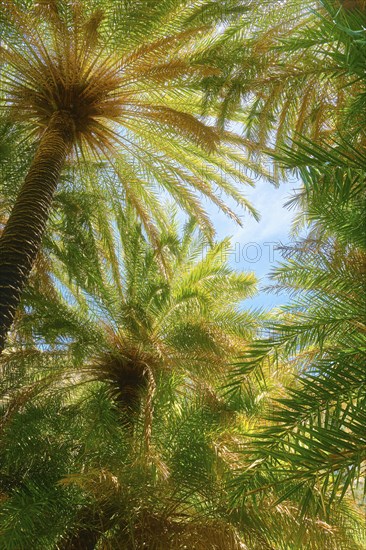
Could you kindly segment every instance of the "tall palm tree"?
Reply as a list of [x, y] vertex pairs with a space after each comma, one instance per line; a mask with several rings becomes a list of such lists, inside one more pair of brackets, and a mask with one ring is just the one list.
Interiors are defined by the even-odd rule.
[[[209, 543], [208, 537], [222, 541], [222, 547], [240, 548], [235, 528], [214, 509], [215, 502], [210, 470], [215, 454], [201, 435], [204, 421], [207, 426], [207, 439], [217, 422], [206, 417], [208, 413], [195, 392], [204, 388], [205, 400], [215, 402], [212, 385], [224, 375], [228, 354], [232, 354], [244, 336], [249, 337], [257, 320], [237, 307], [240, 300], [253, 292], [255, 280], [252, 275], [236, 274], [225, 264], [229, 242], [219, 243], [207, 252], [208, 240], [198, 233], [193, 221], [186, 225], [182, 238], [178, 238], [175, 224], [162, 236], [158, 252], [147, 241], [129, 208], [123, 209], [120, 204], [114, 234], [121, 256], [110, 259], [108, 250], [96, 246], [87, 266], [94, 274], [81, 285], [83, 274], [72, 273], [72, 282], [62, 277], [63, 251], [53, 250], [59, 257], [57, 273], [63, 290], [58, 296], [29, 291], [27, 306], [34, 338], [41, 339], [44, 355], [31, 350], [23, 356], [29, 368], [20, 376], [20, 352], [17, 375], [13, 369], [15, 356], [9, 349], [2, 359], [10, 371], [13, 400], [7, 419], [11, 422], [31, 395], [33, 403], [45, 403], [40, 394], [59, 390], [61, 401], [71, 391], [74, 396], [67, 407], [79, 402], [81, 417], [92, 419], [95, 431], [98, 420], [89, 407], [107, 407], [110, 411], [100, 427], [113, 435], [111, 440], [88, 441], [89, 426], [80, 424], [83, 451], [85, 476], [77, 469], [82, 465], [74, 464], [75, 475], [65, 476], [62, 485], [67, 488], [60, 500], [60, 520], [48, 534], [39, 531], [39, 539], [46, 547], [51, 537], [63, 533], [66, 548], [98, 540], [103, 532], [114, 544], [151, 544], [158, 549], [168, 545], [179, 548], [183, 540], [195, 546]], [[192, 414], [196, 420], [197, 448], [205, 459], [205, 469], [199, 475], [208, 488], [183, 482], [182, 460], [191, 462], [195, 458], [187, 444], [188, 431], [192, 432]], [[57, 454], [51, 459], [56, 469], [48, 479], [43, 498], [50, 504], [58, 492], [54, 487], [58, 459]], [[38, 528], [30, 514], [16, 543], [23, 545]], [[92, 498], [99, 463], [111, 470]], [[30, 382], [37, 361], [50, 364], [43, 372], [42, 381]], [[92, 507], [79, 493], [77, 499], [71, 497], [75, 483], [94, 500]], [[3, 539], [3, 544], [10, 540], [15, 518], [5, 506], [3, 512], [12, 525]], [[73, 525], [64, 520], [71, 510], [68, 505], [64, 508], [67, 495], [75, 503]], [[116, 461], [102, 456], [103, 443], [109, 446]], [[121, 498], [119, 483], [129, 487], [128, 494]], [[190, 474], [198, 476], [192, 463]], [[28, 481], [38, 483], [33, 473]], [[97, 461], [92, 458], [99, 447]], [[92, 509], [98, 511], [99, 516], [93, 516]]]
[[[222, 177], [223, 171], [246, 180], [235, 165], [243, 154], [234, 155], [240, 139], [226, 133], [227, 145], [219, 152], [217, 130], [198, 119], [200, 97], [198, 84], [203, 75], [211, 73], [213, 69], [195, 62], [192, 55], [198, 27], [185, 28], [174, 4], [165, 6], [155, 14], [155, 21], [149, 21], [149, 10], [144, 14], [141, 6], [137, 11], [105, 2], [103, 11], [88, 5], [49, 2], [37, 4], [23, 13], [9, 1], [8, 28], [1, 51], [3, 63], [2, 76], [6, 83], [3, 104], [12, 118], [23, 122], [30, 136], [38, 142], [36, 152], [0, 240], [0, 350], [4, 345], [6, 334], [12, 323], [17, 305], [40, 246], [62, 169], [76, 156], [88, 166], [95, 162], [94, 176], [105, 181], [118, 179], [128, 200], [134, 205], [150, 237], [156, 240], [157, 232], [150, 213], [154, 211], [157, 217], [163, 218], [159, 189], [164, 188], [212, 234], [212, 227], [196, 193], [209, 198], [230, 216], [240, 221], [216, 193], [217, 187], [253, 211], [236, 187]], [[144, 25], [151, 28], [148, 39], [142, 39], [141, 32]], [[189, 17], [189, 8], [183, 14]]]

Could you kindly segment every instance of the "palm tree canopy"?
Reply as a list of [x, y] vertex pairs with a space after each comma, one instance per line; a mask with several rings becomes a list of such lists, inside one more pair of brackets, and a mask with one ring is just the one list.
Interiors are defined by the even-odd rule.
[[[130, 348], [132, 353], [150, 355], [152, 362], [159, 369], [180, 369], [184, 372], [199, 370], [208, 373], [215, 364], [215, 369], [228, 364], [228, 357], [244, 338], [250, 337], [257, 323], [255, 317], [240, 309], [240, 302], [255, 293], [255, 276], [249, 273], [237, 273], [227, 265], [231, 242], [226, 240], [211, 247], [206, 237], [199, 233], [193, 219], [187, 223], [180, 238], [177, 222], [172, 219], [168, 231], [161, 235], [159, 249], [151, 247], [131, 210], [120, 208], [112, 229], [103, 227], [104, 233], [94, 234], [94, 245], [83, 260], [84, 271], [74, 270], [65, 276], [65, 262], [69, 255], [67, 242], [61, 247], [54, 247], [50, 251], [54, 259], [53, 273], [59, 276], [60, 293], [57, 300], [53, 288], [49, 301], [44, 291], [39, 295], [29, 290], [26, 303], [30, 306], [34, 299], [36, 325], [33, 325], [32, 312], [29, 319], [34, 334], [53, 345], [61, 343], [64, 338], [73, 340], [84, 360], [96, 349], [97, 355], [105, 351], [126, 354]], [[113, 242], [113, 248], [119, 251], [118, 256], [110, 256], [108, 248], [103, 248], [102, 241], [109, 235]], [[66, 330], [62, 335], [58, 331], [62, 325]], [[81, 249], [81, 243], [76, 242], [77, 251]], [[44, 311], [44, 318], [39, 314]]]
[[[365, 314], [366, 308], [364, 283], [366, 255], [364, 226], [365, 212], [365, 167], [362, 136], [356, 135], [352, 141], [341, 140], [330, 146], [321, 146], [305, 140], [298, 143], [298, 151], [286, 150], [281, 160], [289, 168], [296, 167], [305, 185], [291, 202], [300, 204], [300, 235], [305, 225], [309, 235], [283, 248], [284, 260], [273, 272], [274, 288], [280, 291], [284, 289], [291, 293], [292, 298], [288, 306], [277, 312], [267, 326], [268, 338], [254, 344], [238, 371], [238, 382], [242, 375], [255, 369], [263, 362], [272, 361], [280, 368], [285, 368], [289, 363], [297, 365], [298, 377], [294, 387], [289, 388], [289, 394], [280, 400], [270, 416], [278, 426], [264, 429], [253, 442], [251, 461], [269, 461], [282, 476], [283, 494], [288, 496], [288, 490], [301, 490], [305, 487], [317, 487], [325, 507], [359, 487], [365, 474], [366, 454], [365, 429], [365, 363], [366, 355]], [[288, 475], [298, 483], [293, 489], [287, 487]], [[244, 476], [242, 488], [247, 483]], [[304, 507], [308, 507], [304, 496]]]
[[[3, 3], [8, 10], [0, 15], [2, 102], [0, 157], [0, 230], [6, 232], [21, 182], [36, 184], [36, 194], [50, 211], [46, 232], [39, 231], [33, 270], [4, 353], [0, 356], [0, 546], [6, 550], [66, 548], [170, 548], [280, 550], [360, 550], [365, 547], [364, 502], [365, 446], [365, 187], [364, 132], [365, 2], [360, 0], [307, 2], [169, 1], [93, 2], [84, 5], [60, 1]], [[273, 290], [290, 292], [289, 304], [265, 315], [245, 310], [242, 301], [255, 291], [255, 276], [234, 271], [229, 264], [230, 239], [216, 243], [204, 200], [208, 199], [237, 221], [241, 221], [221, 193], [255, 213], [236, 183], [251, 183], [250, 175], [267, 173], [257, 163], [259, 151], [270, 154], [276, 168], [301, 178], [301, 187], [289, 204], [297, 206], [293, 243], [282, 247], [283, 261], [272, 271]], [[32, 205], [17, 211], [26, 244], [37, 209]], [[227, 130], [233, 122], [243, 124], [244, 136]], [[46, 202], [43, 193], [49, 182], [52, 189]], [[205, 117], [200, 115], [205, 96]]]
[[[222, 201], [216, 190], [221, 187], [223, 192], [256, 214], [235, 184], [223, 178], [225, 172], [237, 181], [251, 182], [244, 171], [237, 168], [243, 156], [240, 138], [227, 132], [221, 139], [216, 129], [199, 119], [200, 101], [199, 82], [205, 76], [216, 71], [213, 60], [210, 64], [197, 63], [194, 58], [195, 51], [200, 48], [197, 36], [203, 24], [184, 26], [184, 18], [170, 6], [155, 15], [157, 20], [149, 23], [153, 27], [145, 40], [141, 39], [141, 25], [146, 24], [147, 15], [129, 13], [125, 6], [110, 5], [106, 2], [102, 9], [66, 3], [43, 3], [22, 12], [9, 3], [9, 31], [3, 38], [2, 55], [5, 86], [4, 106], [12, 120], [25, 123], [29, 136], [40, 136], [58, 113], [70, 142], [70, 150], [84, 163], [83, 159], [97, 162], [106, 182], [116, 177], [128, 199], [135, 207], [150, 237], [156, 237], [153, 215], [164, 220], [164, 213], [160, 206], [161, 190], [165, 189], [180, 205], [197, 218], [202, 228], [212, 234], [212, 226], [199, 201], [199, 194], [207, 197], [240, 223], [238, 216]], [[136, 18], [136, 30], [129, 18]], [[165, 28], [157, 26], [165, 18]], [[189, 7], [183, 12], [188, 20]], [[128, 24], [129, 33], [122, 34]]]

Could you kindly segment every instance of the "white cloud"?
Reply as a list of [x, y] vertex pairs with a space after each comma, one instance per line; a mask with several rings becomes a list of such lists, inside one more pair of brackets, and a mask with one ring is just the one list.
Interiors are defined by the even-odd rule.
[[[296, 184], [282, 184], [278, 189], [266, 181], [260, 180], [254, 188], [247, 188], [245, 194], [262, 216], [258, 223], [247, 213], [243, 218], [243, 227], [239, 228], [236, 224], [213, 208], [209, 212], [217, 231], [217, 237], [220, 239], [231, 235], [233, 253], [230, 259], [231, 265], [239, 270], [254, 271], [259, 279], [262, 287], [269, 283], [267, 276], [276, 263], [280, 258], [279, 252], [273, 252], [273, 247], [264, 243], [276, 243], [288, 241], [290, 229], [295, 212], [296, 211], [283, 207], [293, 193], [294, 189], [300, 186]], [[258, 307], [273, 307], [288, 300], [286, 296], [269, 295], [261, 293], [251, 300], [250, 306]], [[258, 244], [253, 246], [248, 246], [249, 242]], [[254, 261], [257, 252], [257, 259]]]
[[249, 213], [243, 216], [243, 227], [239, 228], [234, 222], [227, 220], [223, 214], [217, 212], [215, 209], [209, 210], [218, 233], [218, 237], [221, 238], [228, 235], [232, 236], [233, 242], [263, 242], [267, 240], [277, 240], [286, 239], [288, 235], [294, 214], [294, 210], [289, 210], [283, 206], [287, 201], [293, 192], [294, 186], [283, 184], [278, 188], [265, 181], [261, 180], [257, 183], [256, 188], [247, 188], [245, 195], [260, 213], [261, 217], [260, 221], [256, 222]]

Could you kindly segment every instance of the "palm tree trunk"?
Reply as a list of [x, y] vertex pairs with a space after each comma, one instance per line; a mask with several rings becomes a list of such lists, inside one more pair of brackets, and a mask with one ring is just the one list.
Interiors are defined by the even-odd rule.
[[72, 121], [68, 113], [55, 113], [42, 137], [35, 156], [4, 230], [0, 240], [0, 355], [4, 347], [6, 336], [13, 322], [16, 310], [41, 244], [60, 174], [69, 150], [73, 133]]

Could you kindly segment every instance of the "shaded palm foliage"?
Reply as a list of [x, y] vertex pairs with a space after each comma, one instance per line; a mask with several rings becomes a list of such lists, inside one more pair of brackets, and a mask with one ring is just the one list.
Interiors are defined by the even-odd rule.
[[[47, 389], [41, 388], [22, 404], [20, 394], [16, 398], [17, 412], [3, 424], [1, 454], [2, 501], [0, 518], [2, 547], [8, 548], [78, 548], [142, 548], [146, 546], [153, 548], [229, 548], [303, 548], [362, 548], [356, 543], [363, 519], [345, 502], [328, 523], [307, 515], [302, 530], [298, 529], [296, 502], [275, 505], [271, 494], [258, 507], [255, 503], [233, 509], [230, 505], [231, 495], [226, 483], [232, 479], [243, 422], [251, 424], [258, 409], [236, 412], [234, 404], [212, 392], [201, 392], [199, 397], [188, 390], [185, 380], [176, 375], [158, 381], [155, 397], [155, 411], [149, 461], [142, 444], [143, 425], [138, 421], [134, 438], [127, 437], [120, 414], [104, 383], [66, 384], [61, 388], [46, 382]], [[30, 368], [32, 361], [38, 365], [33, 376], [42, 363], [35, 353], [33, 358], [18, 355], [16, 364]], [[60, 367], [60, 357], [44, 354], [44, 365]], [[18, 381], [26, 382], [18, 370]]]

